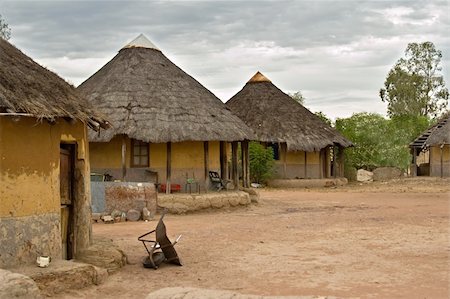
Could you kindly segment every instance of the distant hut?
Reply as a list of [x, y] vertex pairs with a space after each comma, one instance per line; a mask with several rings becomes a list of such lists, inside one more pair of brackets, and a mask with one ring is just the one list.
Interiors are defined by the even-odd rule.
[[107, 123], [79, 98], [75, 89], [55, 74], [39, 65], [8, 42], [0, 38], [0, 268], [35, 262], [37, 256], [48, 255], [54, 260], [61, 259], [70, 259], [77, 256], [78, 251], [89, 246], [91, 225], [90, 208], [89, 159], [86, 124], [98, 131], [100, 127], [107, 127]]
[[[255, 132], [258, 141], [273, 148], [278, 178], [292, 179], [297, 178], [324, 178], [332, 176], [343, 176], [343, 164], [334, 163], [333, 174], [331, 172], [331, 160], [332, 152], [335, 154], [333, 161], [337, 161], [336, 152], [339, 152], [342, 160], [343, 148], [353, 145], [339, 133], [278, 88], [267, 78], [258, 71], [238, 93], [231, 98], [226, 104], [229, 109], [243, 120]], [[334, 147], [334, 151], [330, 151]]]
[[412, 163], [411, 172], [412, 176], [420, 175], [425, 176], [431, 176], [450, 177], [450, 116], [449, 114], [436, 124], [432, 126], [424, 132], [410, 144], [410, 146], [412, 157]]
[[101, 134], [91, 132], [90, 137], [91, 167], [94, 172], [107, 173], [115, 179], [130, 181], [156, 181], [167, 187], [167, 193], [173, 188], [186, 186], [187, 180], [200, 182], [202, 189], [206, 188], [210, 169], [228, 177], [227, 158], [227, 142], [232, 143], [234, 155], [233, 178], [237, 184], [237, 142], [248, 140], [251, 136], [252, 132], [239, 118], [232, 114], [218, 98], [194, 79], [174, 64], [153, 44], [142, 34], [122, 48], [115, 57], [78, 87], [81, 93], [98, 109], [110, 118], [113, 128]]

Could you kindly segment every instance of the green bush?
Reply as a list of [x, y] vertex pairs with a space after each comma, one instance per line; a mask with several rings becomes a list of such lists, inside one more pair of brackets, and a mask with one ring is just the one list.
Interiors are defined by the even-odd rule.
[[387, 119], [378, 114], [370, 113], [357, 113], [348, 118], [336, 120], [336, 129], [342, 133], [347, 138], [353, 142], [354, 147], [345, 150], [346, 167], [354, 167], [358, 169], [362, 168], [369, 170], [382, 166], [395, 166], [405, 170], [408, 168], [410, 162], [409, 143], [413, 141], [418, 135], [428, 127], [429, 123], [427, 117], [409, 116], [400, 116]]
[[273, 151], [271, 147], [266, 148], [258, 142], [249, 142], [249, 157], [250, 177], [252, 182], [260, 183], [264, 183], [273, 176], [274, 170], [274, 164]]

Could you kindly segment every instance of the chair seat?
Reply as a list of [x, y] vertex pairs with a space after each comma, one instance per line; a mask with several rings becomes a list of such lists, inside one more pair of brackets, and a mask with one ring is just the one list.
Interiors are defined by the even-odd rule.
[[146, 268], [150, 268], [157, 269], [159, 265], [163, 263], [166, 259], [165, 256], [163, 252], [154, 252], [152, 255], [154, 264], [151, 262], [149, 256], [146, 256], [143, 260], [143, 266]]

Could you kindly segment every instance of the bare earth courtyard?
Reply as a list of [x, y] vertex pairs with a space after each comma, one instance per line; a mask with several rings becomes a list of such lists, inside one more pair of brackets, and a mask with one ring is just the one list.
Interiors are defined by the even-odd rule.
[[268, 189], [260, 191], [261, 198], [259, 204], [243, 208], [236, 208], [183, 215], [167, 215], [165, 219], [169, 235], [172, 239], [178, 234], [184, 235], [176, 248], [184, 263], [183, 267], [164, 265], [157, 271], [143, 268], [140, 261], [145, 254], [145, 248], [136, 240], [138, 236], [154, 228], [157, 221], [117, 223], [112, 225], [94, 224], [93, 229], [94, 236], [110, 237], [128, 254], [129, 264], [117, 273], [110, 276], [104, 284], [60, 295], [56, 298], [144, 298], [148, 293], [166, 287], [178, 286], [230, 290], [246, 294], [267, 295], [310, 295], [361, 298], [449, 298], [449, 264], [450, 248], [449, 237], [450, 179], [408, 179], [386, 183], [374, 183], [366, 185], [352, 184], [334, 189], [304, 189], [282, 190]]

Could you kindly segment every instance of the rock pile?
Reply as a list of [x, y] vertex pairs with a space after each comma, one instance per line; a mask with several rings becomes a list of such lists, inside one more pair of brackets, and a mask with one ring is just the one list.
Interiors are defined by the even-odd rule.
[[129, 221], [150, 220], [154, 220], [154, 214], [145, 206], [141, 211], [134, 209], [130, 209], [127, 211], [122, 211], [115, 209], [110, 214], [104, 213], [92, 213], [92, 222], [109, 223], [115, 223]]

